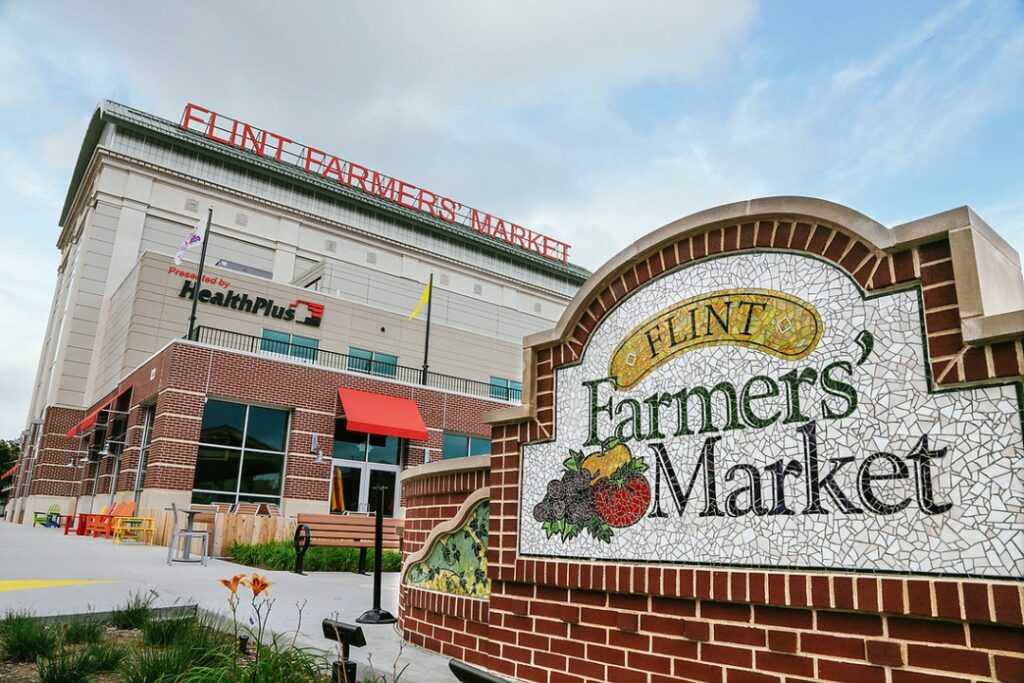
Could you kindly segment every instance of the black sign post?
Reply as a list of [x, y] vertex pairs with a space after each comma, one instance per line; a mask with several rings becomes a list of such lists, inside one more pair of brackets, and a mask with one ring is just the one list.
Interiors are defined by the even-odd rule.
[[384, 624], [397, 622], [397, 618], [387, 611], [381, 608], [381, 585], [382, 571], [384, 504], [387, 487], [383, 485], [373, 487], [377, 492], [377, 500], [375, 534], [374, 578], [373, 591], [373, 608], [356, 619], [356, 623], [371, 624]]

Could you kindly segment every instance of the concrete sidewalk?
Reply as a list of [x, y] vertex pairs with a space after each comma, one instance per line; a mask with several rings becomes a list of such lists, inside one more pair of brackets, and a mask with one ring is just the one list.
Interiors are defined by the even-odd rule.
[[[212, 559], [206, 567], [197, 564], [166, 564], [166, 548], [114, 544], [109, 540], [64, 535], [60, 529], [31, 528], [0, 522], [0, 614], [10, 609], [28, 609], [41, 616], [110, 610], [123, 604], [132, 592], [156, 593], [155, 606], [191, 604], [230, 617], [227, 605], [228, 591], [218, 581], [253, 569], [229, 562]], [[256, 570], [274, 583], [268, 591], [274, 602], [269, 622], [271, 631], [290, 637], [299, 625], [298, 605], [306, 602], [297, 644], [333, 652], [333, 644], [322, 637], [321, 620], [328, 617], [351, 623], [372, 605], [372, 577], [350, 573], [317, 573], [301, 576], [287, 572]], [[369, 671], [364, 666], [372, 654], [374, 668], [389, 675], [403, 641], [395, 625], [362, 626], [368, 646], [352, 649], [352, 658], [359, 663], [360, 678]], [[397, 668], [410, 664], [401, 683], [441, 683], [454, 680], [443, 657], [405, 643]], [[383, 575], [382, 608], [398, 616], [398, 573]], [[11, 580], [88, 580], [102, 583], [24, 588], [4, 582]], [[249, 610], [239, 607], [239, 621], [245, 621]]]

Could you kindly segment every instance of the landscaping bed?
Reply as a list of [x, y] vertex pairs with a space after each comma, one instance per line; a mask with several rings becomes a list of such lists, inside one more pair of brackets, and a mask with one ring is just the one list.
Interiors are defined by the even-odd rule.
[[[294, 568], [296, 555], [294, 544], [288, 541], [279, 541], [256, 544], [233, 544], [227, 550], [227, 555], [230, 560], [247, 566], [267, 570], [277, 570], [290, 571]], [[358, 569], [359, 550], [355, 548], [314, 546], [309, 548], [305, 555], [303, 572], [354, 572]], [[393, 550], [384, 550], [382, 557], [382, 571], [387, 572], [399, 571], [401, 567], [401, 552]], [[366, 564], [368, 569], [373, 570], [374, 550], [368, 549]]]
[[[259, 620], [255, 629], [240, 628], [237, 619], [226, 633], [222, 620], [201, 615], [195, 608], [168, 608], [156, 610], [151, 606], [154, 596], [132, 595], [124, 605], [110, 613], [43, 618], [24, 612], [9, 612], [0, 618], [0, 682], [14, 683], [330, 683], [330, 664], [336, 657], [320, 651], [296, 647], [294, 638], [268, 638], [265, 628], [272, 604], [266, 597], [268, 582], [254, 574], [251, 581], [238, 576], [222, 581], [231, 591], [230, 607], [234, 616], [242, 601], [238, 599], [239, 587], [257, 586], [252, 602]], [[389, 683], [386, 678], [364, 673], [359, 683]], [[239, 646], [238, 635], [250, 640], [244, 654]]]

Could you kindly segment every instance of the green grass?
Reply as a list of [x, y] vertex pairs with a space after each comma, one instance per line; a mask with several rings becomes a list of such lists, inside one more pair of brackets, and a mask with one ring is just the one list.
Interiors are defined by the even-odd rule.
[[151, 619], [153, 595], [144, 595], [132, 592], [124, 606], [111, 611], [111, 622], [119, 629], [138, 629]]
[[144, 644], [161, 646], [170, 645], [185, 636], [186, 632], [194, 628], [194, 618], [162, 619], [150, 619], [141, 626]]
[[[241, 564], [267, 570], [293, 570], [295, 562], [295, 552], [293, 543], [289, 541], [280, 541], [257, 544], [234, 544], [228, 548], [228, 557]], [[310, 547], [305, 556], [304, 571], [323, 571], [346, 572], [356, 571], [358, 567], [359, 550], [354, 548], [320, 547]], [[393, 550], [385, 550], [382, 559], [382, 570], [388, 572], [398, 571], [401, 566], [401, 553]], [[367, 553], [366, 569], [372, 572], [374, 552], [371, 548]]]
[[[215, 666], [224, 661], [231, 660], [234, 647], [232, 636], [216, 630], [204, 618], [194, 619], [172, 619], [159, 621], [155, 620], [143, 627], [144, 638], [159, 633], [156, 637], [170, 643], [165, 646], [153, 646], [135, 650], [124, 659], [120, 669], [125, 683], [169, 683], [184, 680], [187, 672], [208, 668], [212, 671], [219, 671]], [[217, 675], [206, 680], [227, 681], [232, 679]]]
[[233, 653], [235, 646], [232, 635], [219, 631], [204, 617], [199, 617], [193, 621], [190, 628], [185, 628], [178, 632], [174, 641], [173, 647], [183, 653], [190, 661], [192, 666], [205, 666], [210, 664], [222, 655]]
[[69, 622], [64, 627], [62, 639], [65, 644], [98, 643], [102, 638], [104, 634], [106, 626], [105, 622], [97, 618], [91, 618]]
[[81, 652], [85, 659], [88, 669], [93, 672], [114, 671], [125, 656], [125, 650], [115, 642], [97, 642], [88, 644]]
[[37, 672], [40, 683], [87, 683], [92, 680], [93, 671], [89, 657], [84, 649], [77, 652], [60, 652], [58, 656], [52, 657], [40, 657], [37, 662]]
[[230, 652], [221, 653], [206, 664], [192, 668], [186, 674], [175, 680], [175, 683], [207, 683], [211, 681], [217, 681], [221, 683], [323, 683], [330, 666], [327, 656], [313, 651], [282, 645], [276, 641], [262, 647], [259, 661], [250, 667], [244, 669]]
[[56, 629], [37, 620], [29, 612], [8, 612], [0, 622], [0, 657], [7, 660], [21, 662], [33, 662], [40, 658], [51, 657], [56, 650], [58, 634]]
[[186, 649], [174, 646], [166, 648], [143, 648], [133, 651], [122, 663], [120, 670], [124, 683], [153, 683], [169, 681], [174, 681], [193, 666], [192, 653]]

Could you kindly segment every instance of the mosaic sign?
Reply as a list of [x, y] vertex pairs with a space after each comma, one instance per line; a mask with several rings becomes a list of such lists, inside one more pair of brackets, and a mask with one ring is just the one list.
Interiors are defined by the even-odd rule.
[[484, 500], [475, 506], [465, 520], [458, 528], [438, 536], [426, 556], [409, 567], [404, 577], [404, 584], [420, 588], [462, 596], [477, 598], [487, 598], [490, 594], [490, 581], [487, 575], [487, 561], [489, 510], [489, 500]]
[[522, 447], [520, 553], [534, 556], [670, 563], [879, 571], [1019, 578], [1024, 574], [1024, 470], [1019, 384], [1007, 384], [936, 390], [929, 377], [920, 289], [916, 287], [869, 296], [837, 266], [805, 254], [748, 252], [705, 260], [667, 273], [630, 294], [593, 330], [580, 363], [556, 371], [555, 440]]

